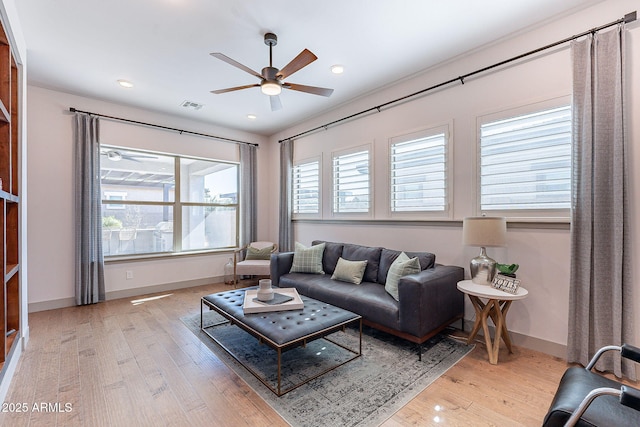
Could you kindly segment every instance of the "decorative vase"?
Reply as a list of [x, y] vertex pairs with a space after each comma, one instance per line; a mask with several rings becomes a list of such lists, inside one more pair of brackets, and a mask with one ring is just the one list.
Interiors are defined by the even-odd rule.
[[234, 273], [233, 275], [234, 268], [232, 258], [229, 258], [228, 262], [224, 265], [224, 283], [228, 285], [230, 285], [234, 283]]
[[261, 301], [271, 301], [274, 297], [274, 292], [272, 288], [272, 281], [269, 279], [260, 279], [259, 282], [259, 288], [257, 292], [257, 299]]
[[496, 265], [496, 261], [487, 256], [485, 247], [481, 247], [481, 253], [470, 261], [470, 271], [473, 283], [490, 286], [497, 272]]

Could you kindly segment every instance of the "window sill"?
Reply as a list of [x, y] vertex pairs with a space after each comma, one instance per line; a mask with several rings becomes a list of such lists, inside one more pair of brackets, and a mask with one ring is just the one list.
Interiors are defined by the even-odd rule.
[[236, 248], [224, 248], [226, 249], [207, 250], [172, 253], [164, 252], [166, 253], [146, 254], [137, 254], [105, 257], [104, 264], [112, 264], [133, 262], [162, 260], [186, 257], [207, 256], [221, 254], [227, 254], [231, 256]]

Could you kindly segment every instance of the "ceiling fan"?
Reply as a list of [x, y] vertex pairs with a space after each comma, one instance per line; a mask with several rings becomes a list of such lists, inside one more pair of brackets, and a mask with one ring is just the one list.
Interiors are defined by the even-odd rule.
[[155, 159], [157, 157], [148, 155], [138, 154], [129, 154], [126, 152], [110, 149], [101, 149], [99, 154], [106, 156], [108, 160], [115, 161], [119, 161], [123, 159], [127, 160], [131, 160], [137, 162], [141, 161], [136, 159], [140, 158], [151, 158]]
[[263, 68], [261, 74], [234, 60], [221, 53], [216, 52], [211, 55], [256, 77], [260, 79], [260, 83], [253, 84], [211, 91], [211, 93], [218, 94], [255, 87], [260, 87], [262, 92], [270, 97], [271, 111], [281, 110], [282, 106], [279, 96], [283, 88], [328, 97], [333, 93], [333, 89], [289, 83], [283, 80], [318, 59], [311, 51], [305, 49], [292, 60], [282, 69], [274, 68], [272, 62], [272, 49], [277, 43], [277, 36], [271, 32], [264, 35], [264, 43], [269, 46], [269, 66]]

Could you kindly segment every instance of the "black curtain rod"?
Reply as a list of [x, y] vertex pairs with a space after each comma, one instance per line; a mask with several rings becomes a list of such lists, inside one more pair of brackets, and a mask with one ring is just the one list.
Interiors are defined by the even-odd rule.
[[590, 34], [594, 34], [599, 31], [622, 23], [627, 23], [634, 22], [637, 18], [637, 10], [627, 14], [622, 18], [604, 25], [585, 31], [581, 33], [544, 46], [485, 67], [426, 88], [418, 91], [350, 115], [325, 124], [283, 139], [279, 140], [279, 143], [297, 138], [314, 132], [323, 129], [327, 130], [329, 126], [375, 111], [380, 112], [382, 108], [387, 107], [391, 105], [442, 87], [459, 81], [463, 86], [466, 78], [470, 77], [521, 59], [523, 58], [560, 45]]
[[162, 129], [187, 134], [210, 138], [232, 143], [258, 146], [258, 144], [218, 136], [170, 127], [138, 121], [116, 117], [102, 114], [79, 110], [71, 106], [68, 111], [75, 113], [75, 112], [82, 113], [124, 122]]

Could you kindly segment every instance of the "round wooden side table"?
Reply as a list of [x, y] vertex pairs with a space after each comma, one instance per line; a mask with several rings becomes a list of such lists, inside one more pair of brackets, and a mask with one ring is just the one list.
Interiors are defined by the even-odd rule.
[[[517, 292], [513, 294], [496, 289], [490, 286], [473, 283], [471, 280], [465, 280], [457, 283], [457, 288], [468, 296], [474, 308], [476, 315], [475, 324], [468, 338], [468, 345], [472, 342], [482, 326], [490, 364], [497, 364], [500, 341], [502, 339], [510, 353], [512, 353], [511, 342], [506, 324], [506, 316], [511, 304], [515, 300], [525, 299], [529, 292], [524, 288], [518, 287]], [[491, 318], [495, 326], [495, 335], [492, 342], [489, 330], [487, 317]], [[487, 302], [482, 302], [483, 298]]]

